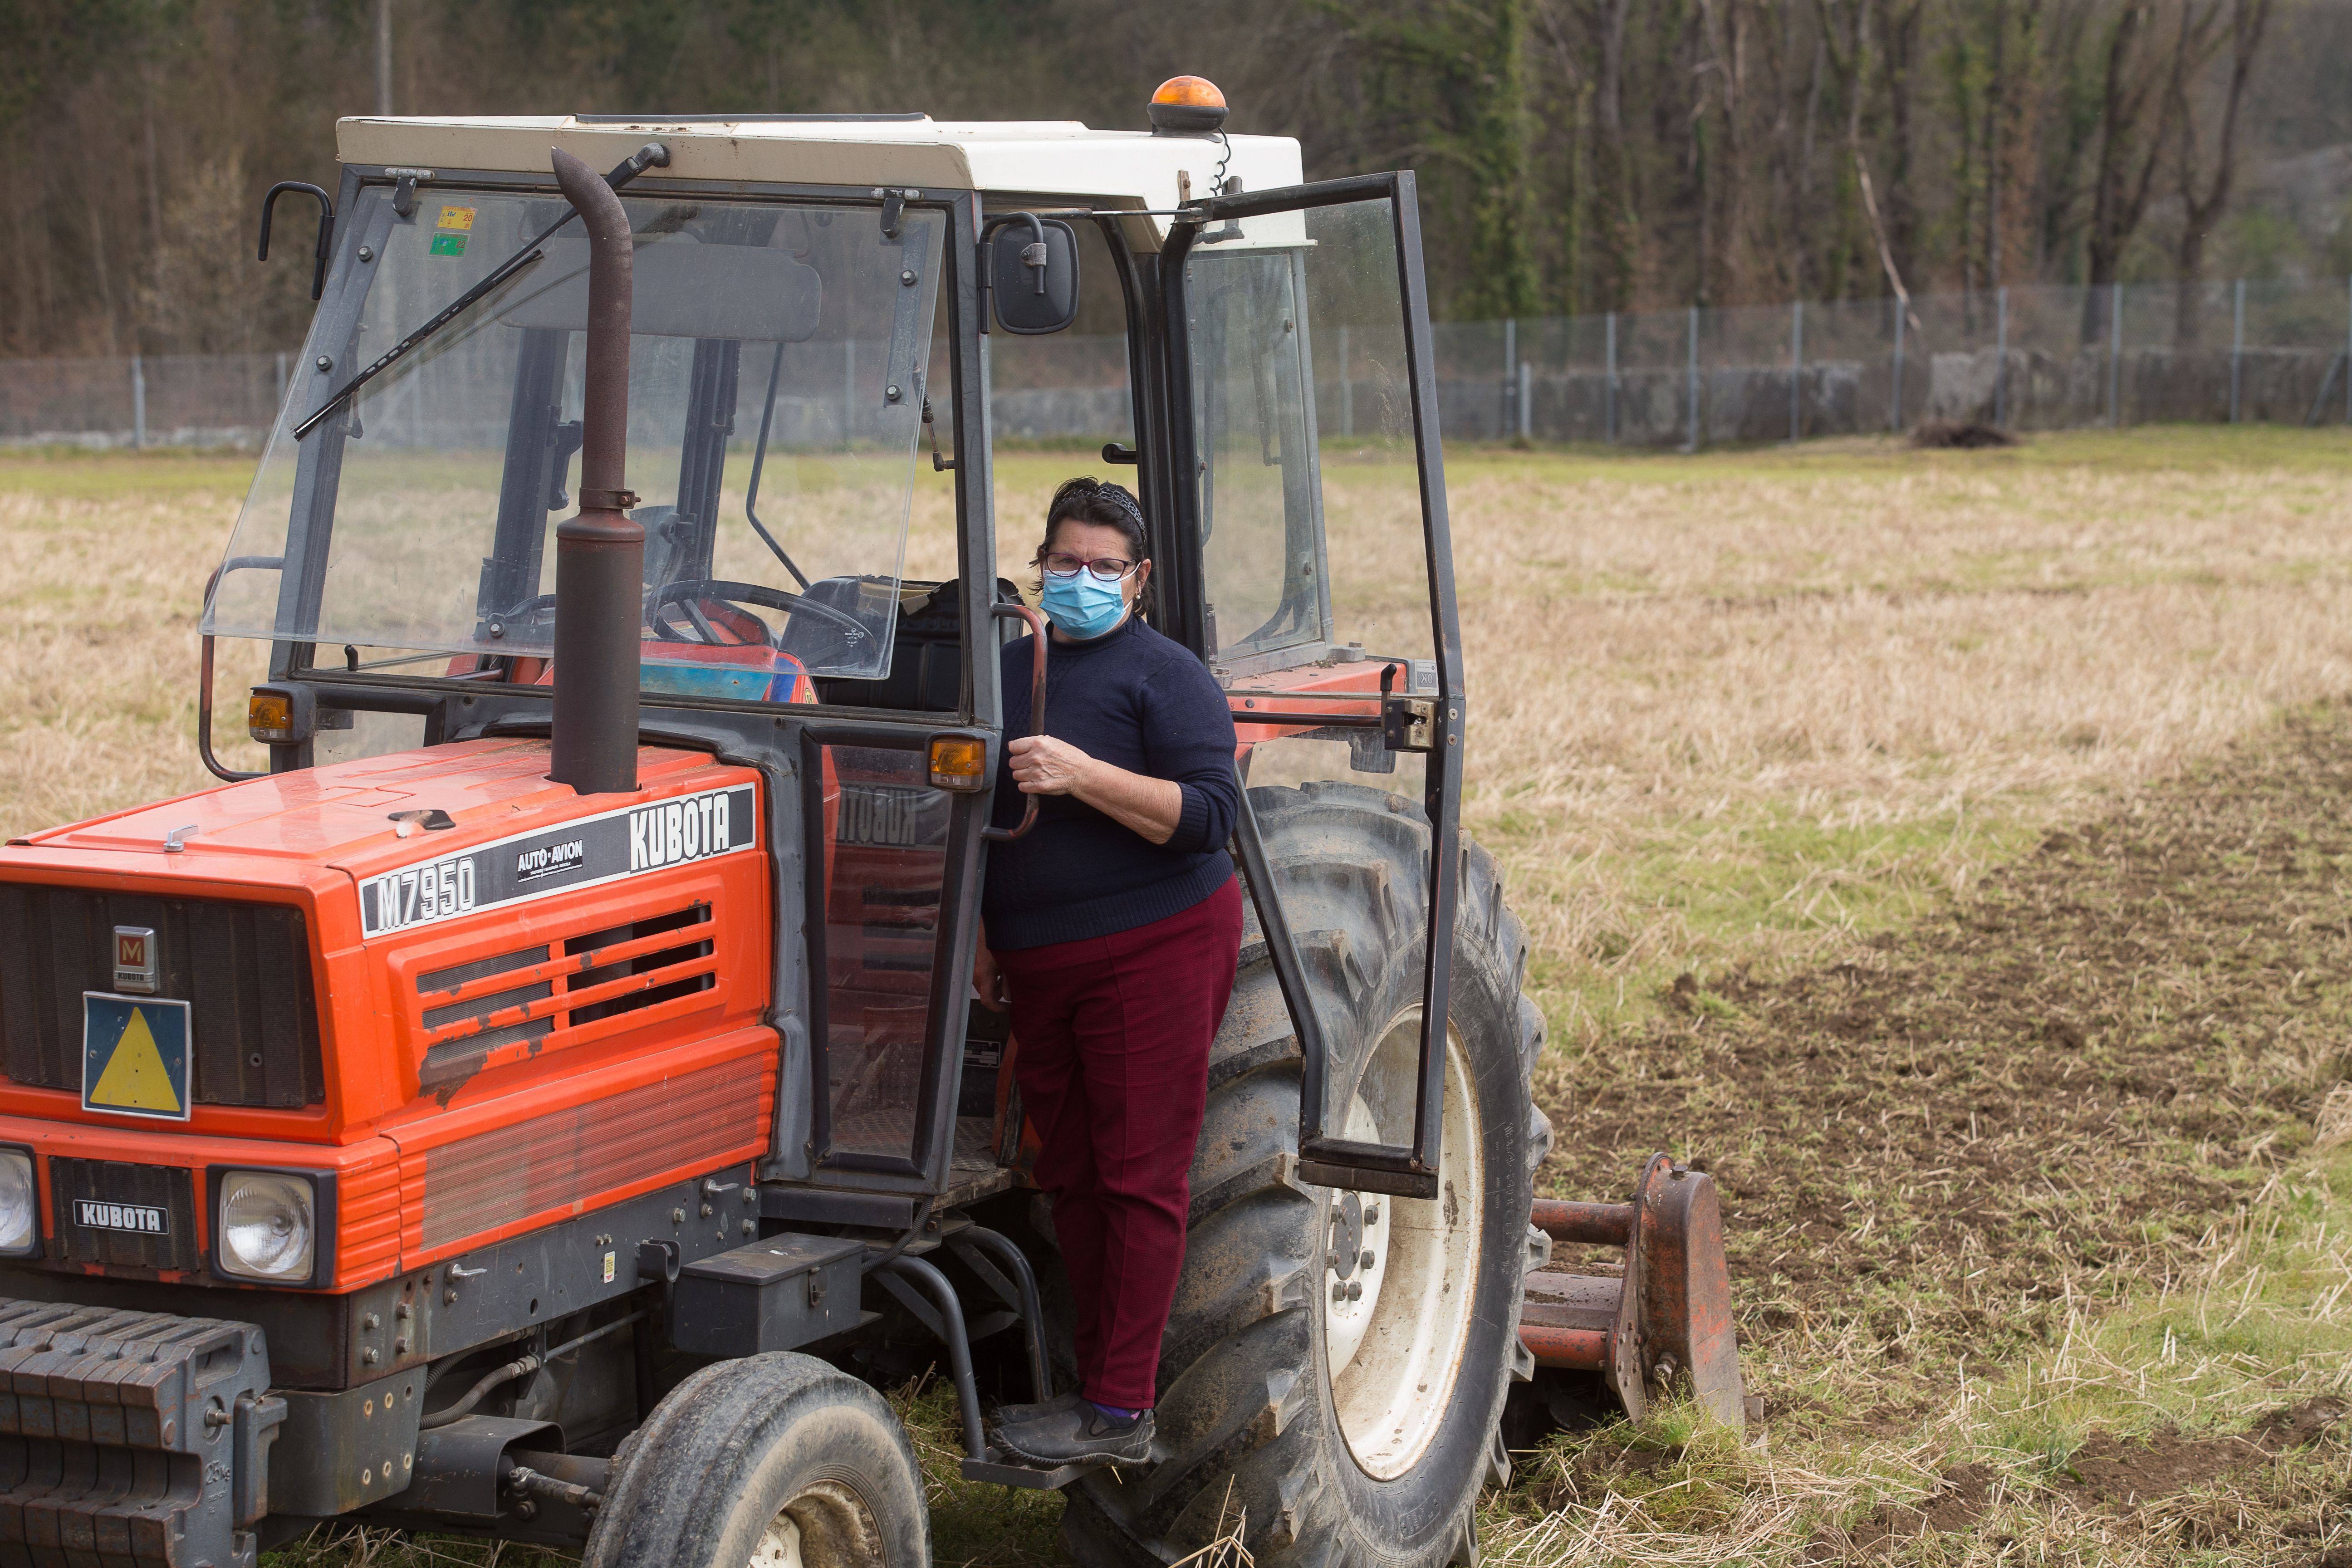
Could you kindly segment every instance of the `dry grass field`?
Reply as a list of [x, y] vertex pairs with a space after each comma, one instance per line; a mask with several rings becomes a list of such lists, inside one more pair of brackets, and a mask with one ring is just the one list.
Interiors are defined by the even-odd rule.
[[[2196, 428], [2049, 437], [2011, 451], [1923, 454], [1869, 441], [1677, 458], [1463, 451], [1449, 468], [1472, 702], [1467, 824], [1502, 858], [1538, 947], [1531, 977], [1553, 1031], [1540, 1092], [1559, 1131], [1544, 1186], [1564, 1195], [1617, 1195], [1654, 1145], [1707, 1164], [1726, 1188], [1750, 1383], [1767, 1402], [1760, 1440], [1741, 1448], [1675, 1413], [1556, 1439], [1489, 1500], [1482, 1539], [1489, 1563], [2352, 1563], [2352, 441], [2340, 433]], [[16, 700], [0, 718], [0, 826], [11, 833], [191, 787], [195, 603], [250, 470], [234, 458], [0, 457], [0, 679]], [[935, 1510], [942, 1563], [1052, 1563], [1056, 1502], [964, 1487], [940, 1467]], [[1084, 458], [1034, 455], [1006, 463], [1000, 507], [1005, 559], [1025, 561], [1045, 495]], [[280, 1563], [486, 1562], [477, 1548], [371, 1542], [283, 1554]], [[1334, 532], [1402, 504], [1389, 475], [1333, 468]], [[937, 568], [946, 509], [925, 476], [909, 569]], [[921, 1438], [948, 1452], [936, 1394], [909, 1402]], [[247, 666], [233, 664], [219, 709], [234, 732]]]

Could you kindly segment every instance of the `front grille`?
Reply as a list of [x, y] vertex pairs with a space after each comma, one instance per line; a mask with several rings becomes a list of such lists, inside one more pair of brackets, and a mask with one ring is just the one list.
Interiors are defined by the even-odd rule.
[[58, 1256], [63, 1262], [163, 1270], [196, 1270], [205, 1263], [196, 1237], [193, 1173], [189, 1169], [52, 1156], [48, 1163]]
[[145, 927], [155, 931], [158, 996], [192, 1003], [194, 1098], [200, 1103], [292, 1109], [323, 1103], [324, 1089], [318, 1016], [306, 923], [299, 908], [225, 900], [176, 899], [20, 883], [0, 883], [0, 1068], [16, 1083], [79, 1092], [83, 992], [114, 992], [114, 927]]

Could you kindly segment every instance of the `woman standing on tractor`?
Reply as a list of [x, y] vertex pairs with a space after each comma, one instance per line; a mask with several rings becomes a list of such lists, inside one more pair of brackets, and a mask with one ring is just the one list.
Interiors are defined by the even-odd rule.
[[1042, 1404], [1001, 1408], [998, 1438], [1010, 1452], [1044, 1466], [1093, 1458], [1138, 1465], [1150, 1458], [1159, 1350], [1182, 1266], [1191, 1164], [1202, 1121], [1209, 1052], [1234, 984], [1243, 915], [1240, 889], [1225, 848], [1239, 808], [1234, 727], [1223, 692], [1196, 657], [1142, 621], [1153, 563], [1139, 503], [1122, 486], [1081, 477], [1055, 491], [1036, 559], [1049, 634], [1047, 730], [1030, 737], [1030, 638], [1003, 649], [1008, 746], [994, 809], [1001, 826], [1018, 820], [1027, 795], [1045, 797], [1031, 833], [991, 847], [974, 982], [984, 1003], [1011, 1005], [1016, 1084], [1042, 1142], [1034, 1176], [1051, 1200], [1054, 1226], [1074, 1300], [1078, 1390]]

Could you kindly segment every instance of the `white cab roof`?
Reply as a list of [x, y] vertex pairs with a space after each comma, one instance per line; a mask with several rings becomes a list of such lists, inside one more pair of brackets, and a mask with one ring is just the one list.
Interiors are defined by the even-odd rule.
[[[1209, 193], [1228, 146], [1217, 139], [1090, 129], [1078, 121], [935, 121], [930, 120], [726, 121], [507, 116], [453, 118], [345, 118], [337, 123], [341, 161], [430, 173], [467, 169], [547, 173], [550, 147], [561, 146], [600, 170], [615, 164], [648, 140], [659, 140], [672, 154], [669, 165], [645, 177], [974, 190], [993, 197], [1041, 198], [1059, 204], [1164, 209]], [[1295, 184], [1303, 180], [1299, 143], [1293, 138], [1236, 135], [1224, 173], [1253, 192]], [[1130, 244], [1156, 245], [1171, 220], [1128, 225]]]

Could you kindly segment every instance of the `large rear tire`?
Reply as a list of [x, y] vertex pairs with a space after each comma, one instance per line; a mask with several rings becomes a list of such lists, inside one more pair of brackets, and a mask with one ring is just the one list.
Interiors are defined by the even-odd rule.
[[904, 1428], [876, 1390], [812, 1357], [782, 1352], [716, 1363], [692, 1375], [663, 1400], [615, 1458], [614, 1478], [588, 1540], [583, 1568], [929, 1568], [929, 1519], [919, 1469]]
[[[1185, 1265], [1161, 1352], [1154, 1467], [1118, 1480], [1097, 1473], [1070, 1489], [1064, 1534], [1076, 1558], [1091, 1568], [1175, 1563], [1244, 1518], [1246, 1544], [1263, 1568], [1340, 1564], [1423, 1568], [1471, 1560], [1478, 1491], [1510, 1474], [1498, 1426], [1509, 1381], [1528, 1364], [1515, 1335], [1525, 1274], [1549, 1249], [1528, 1224], [1533, 1172], [1549, 1148], [1550, 1125], [1533, 1106], [1528, 1085], [1543, 1037], [1539, 1013], [1519, 994], [1527, 949], [1522, 926], [1505, 908], [1492, 857], [1465, 843], [1454, 962], [1440, 1198], [1424, 1203], [1306, 1186], [1297, 1177], [1300, 1053], [1252, 910], [1234, 995], [1211, 1056], [1209, 1107], [1194, 1163]], [[1346, 784], [1249, 792], [1331, 1042], [1335, 1080], [1354, 1085], [1346, 1134], [1409, 1142], [1428, 906], [1429, 825], [1419, 807], [1401, 797]]]

